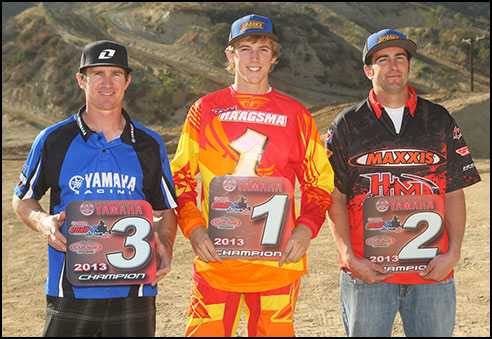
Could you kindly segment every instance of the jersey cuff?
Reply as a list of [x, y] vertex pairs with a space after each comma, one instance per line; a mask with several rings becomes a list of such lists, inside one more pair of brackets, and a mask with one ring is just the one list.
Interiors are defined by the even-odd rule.
[[299, 217], [296, 221], [296, 226], [300, 224], [304, 225], [310, 229], [312, 233], [312, 235], [311, 239], [314, 239], [318, 234], [321, 227], [321, 225], [319, 226], [317, 226], [317, 224], [311, 220], [305, 217]]
[[178, 219], [178, 223], [184, 236], [189, 239], [190, 233], [195, 229], [198, 227], [203, 226], [205, 226], [205, 223], [201, 220], [197, 220], [194, 222], [190, 224], [184, 225], [180, 224]]
[[206, 226], [206, 222], [200, 210], [196, 206], [196, 205], [191, 202], [188, 202], [183, 205], [177, 207], [177, 221], [183, 234], [187, 238], [189, 238], [189, 234], [196, 228], [200, 226]]

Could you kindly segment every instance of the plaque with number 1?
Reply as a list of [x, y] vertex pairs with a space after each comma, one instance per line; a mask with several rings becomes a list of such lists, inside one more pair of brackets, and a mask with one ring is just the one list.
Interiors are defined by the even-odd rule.
[[292, 185], [286, 178], [276, 177], [259, 177], [219, 176], [212, 179], [209, 189], [209, 225], [208, 232], [220, 257], [227, 259], [277, 260], [281, 257], [286, 242], [290, 236], [293, 219], [292, 215], [293, 197]]

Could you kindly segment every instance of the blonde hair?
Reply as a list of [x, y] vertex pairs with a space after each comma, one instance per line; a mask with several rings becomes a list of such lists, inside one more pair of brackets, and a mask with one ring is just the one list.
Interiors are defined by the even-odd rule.
[[[278, 58], [280, 55], [280, 48], [281, 48], [280, 44], [273, 40], [265, 36], [257, 35], [250, 35], [252, 36], [247, 36], [235, 42], [231, 45], [227, 46], [224, 52], [233, 54], [238, 43], [245, 40], [249, 42], [254, 43], [264, 40], [269, 40], [271, 44], [272, 52], [272, 57], [277, 57], [277, 60], [273, 63], [271, 65], [269, 72], [272, 72], [274, 68], [274, 65], [278, 63]], [[235, 66], [233, 62], [227, 61], [225, 65], [227, 67], [225, 68], [229, 73], [234, 74], [235, 72]]]

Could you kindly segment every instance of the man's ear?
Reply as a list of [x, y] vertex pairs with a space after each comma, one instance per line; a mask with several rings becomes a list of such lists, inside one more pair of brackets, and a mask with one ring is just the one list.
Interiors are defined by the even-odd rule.
[[81, 89], [85, 90], [85, 82], [84, 77], [81, 73], [77, 72], [79, 73], [76, 73], [76, 76], [78, 84]]
[[374, 75], [374, 73], [371, 66], [365, 65], [364, 66], [364, 72], [366, 76], [369, 80], [373, 80], [372, 79]]
[[131, 75], [128, 74], [127, 78], [127, 82], [125, 87], [125, 91], [127, 89], [131, 81]]
[[229, 62], [230, 63], [234, 63], [234, 61], [233, 56], [235, 54], [227, 50], [225, 52], [227, 58]]

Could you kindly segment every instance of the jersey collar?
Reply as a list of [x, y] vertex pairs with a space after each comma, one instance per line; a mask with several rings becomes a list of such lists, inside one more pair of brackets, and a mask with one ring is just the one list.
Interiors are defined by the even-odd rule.
[[[122, 108], [122, 113], [126, 121], [126, 125], [121, 135], [121, 140], [129, 144], [135, 144], [136, 142], [135, 131], [135, 127], [129, 116], [127, 112]], [[95, 132], [91, 130], [82, 118], [82, 114], [86, 109], [86, 104], [79, 109], [79, 110], [75, 117], [78, 128], [79, 127], [81, 135], [85, 142], [89, 139], [91, 135], [95, 133]]]
[[[417, 98], [415, 90], [411, 87], [412, 86], [407, 85], [409, 94], [410, 94], [410, 99], [405, 103], [405, 107], [408, 107], [410, 113], [412, 117], [414, 117], [414, 113], [417, 105]], [[372, 88], [369, 94], [369, 101], [378, 119], [381, 117], [383, 107], [377, 100], [376, 96], [373, 89]]]

